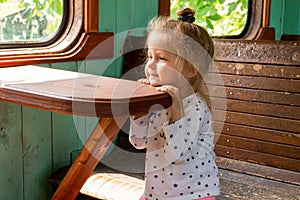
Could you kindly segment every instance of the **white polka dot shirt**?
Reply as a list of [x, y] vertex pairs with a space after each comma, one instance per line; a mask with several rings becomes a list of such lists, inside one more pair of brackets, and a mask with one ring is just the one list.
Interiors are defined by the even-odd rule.
[[172, 124], [169, 124], [170, 114], [170, 109], [152, 112], [147, 115], [135, 120], [131, 117], [130, 141], [137, 149], [147, 148], [146, 155], [145, 192], [145, 197], [151, 200], [189, 200], [211, 196], [217, 196], [220, 192], [219, 185], [218, 170], [215, 162], [214, 143], [214, 132], [213, 132], [210, 112], [204, 100], [198, 94], [194, 94], [183, 99], [183, 105], [185, 116], [181, 119]]

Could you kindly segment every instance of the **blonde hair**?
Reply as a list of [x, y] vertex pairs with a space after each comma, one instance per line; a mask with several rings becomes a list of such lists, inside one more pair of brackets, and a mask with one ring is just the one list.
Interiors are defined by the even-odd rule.
[[[167, 43], [172, 45], [177, 54], [177, 70], [182, 71], [184, 67], [189, 64], [192, 64], [193, 66], [198, 72], [196, 76], [190, 80], [189, 80], [195, 91], [201, 94], [206, 100], [208, 105], [210, 102], [208, 98], [205, 98], [207, 93], [203, 91], [203, 77], [207, 72], [211, 64], [214, 53], [214, 44], [212, 39], [206, 30], [200, 26], [192, 23], [190, 19], [194, 17], [195, 11], [189, 8], [185, 8], [178, 11], [177, 10], [178, 20], [171, 19], [170, 17], [162, 16], [157, 17], [151, 20], [148, 24], [147, 36], [149, 36], [153, 31], [158, 30], [166, 30], [166, 34], [163, 34], [163, 40]], [[176, 37], [174, 40], [174, 34], [171, 33], [178, 33], [183, 36]], [[188, 17], [188, 21], [184, 19]], [[147, 39], [146, 41], [146, 48], [147, 46]], [[201, 57], [198, 56], [201, 54]]]

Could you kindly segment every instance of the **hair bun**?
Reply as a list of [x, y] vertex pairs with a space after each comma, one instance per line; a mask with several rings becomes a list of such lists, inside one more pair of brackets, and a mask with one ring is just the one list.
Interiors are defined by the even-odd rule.
[[178, 15], [178, 20], [180, 21], [192, 23], [195, 21], [195, 16], [194, 18], [195, 11], [193, 9], [189, 8], [183, 8], [183, 9], [176, 11], [177, 17]]

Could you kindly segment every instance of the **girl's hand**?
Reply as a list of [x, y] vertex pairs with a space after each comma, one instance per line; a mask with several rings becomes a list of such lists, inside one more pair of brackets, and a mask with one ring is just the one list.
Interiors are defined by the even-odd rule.
[[139, 79], [138, 82], [141, 83], [146, 84], [150, 84], [149, 80], [147, 79]]
[[172, 100], [172, 105], [171, 107], [172, 111], [172, 115], [170, 119], [170, 124], [175, 122], [176, 121], [180, 119], [184, 116], [184, 113], [182, 103], [182, 97], [180, 92], [179, 89], [171, 85], [165, 85], [155, 88], [159, 91], [166, 92], [171, 96]]

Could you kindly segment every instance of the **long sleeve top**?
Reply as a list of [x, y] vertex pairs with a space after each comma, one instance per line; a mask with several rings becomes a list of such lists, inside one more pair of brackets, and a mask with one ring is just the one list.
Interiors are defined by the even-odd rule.
[[214, 143], [214, 133], [212, 127], [211, 115], [208, 107], [203, 99], [199, 94], [194, 94], [183, 99], [184, 117], [172, 124], [169, 124], [171, 113], [170, 109], [165, 109], [158, 111], [151, 112], [147, 115], [137, 119], [131, 118], [130, 136], [129, 139], [134, 146], [139, 149], [147, 148], [146, 155], [145, 184], [145, 198], [152, 200], [188, 200], [219, 195], [220, 191], [219, 186], [218, 170], [215, 162]]

